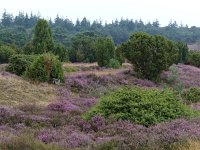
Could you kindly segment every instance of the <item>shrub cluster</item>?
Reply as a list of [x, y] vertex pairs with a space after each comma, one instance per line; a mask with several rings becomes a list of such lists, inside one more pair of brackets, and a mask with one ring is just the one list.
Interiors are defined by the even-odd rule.
[[121, 66], [120, 62], [116, 59], [113, 59], [113, 58], [109, 60], [108, 68], [109, 67], [110, 68], [117, 69], [121, 67]]
[[190, 51], [189, 54], [188, 62], [186, 62], [190, 65], [197, 66], [195, 67], [200, 67], [200, 52], [198, 51]]
[[200, 101], [200, 88], [193, 87], [183, 92], [181, 96], [183, 96], [181, 97], [187, 101], [187, 102], [192, 103], [196, 103]]
[[168, 89], [162, 91], [155, 89], [145, 89], [134, 87], [136, 88], [128, 88], [120, 89], [107, 95], [102, 97], [98, 103], [88, 112], [83, 116], [88, 119], [97, 114], [102, 116], [107, 117], [111, 116], [117, 119], [129, 120], [135, 123], [141, 124], [147, 126], [153, 125], [161, 122], [182, 117], [189, 117], [193, 115], [193, 111], [179, 101], [174, 93]]
[[37, 56], [35, 55], [27, 55], [21, 54], [17, 54], [15, 55], [14, 55], [10, 58], [9, 63], [9, 64], [6, 69], [8, 71], [15, 74], [19, 75], [23, 75], [23, 74], [26, 70], [27, 66], [28, 68], [34, 60], [34, 58], [35, 60]]
[[2, 45], [4, 46], [0, 46], [0, 63], [8, 63], [10, 57], [15, 54], [15, 50], [9, 46]]
[[163, 37], [158, 35], [152, 36], [146, 33], [134, 33], [129, 39], [126, 43], [124, 43], [122, 47], [126, 57], [134, 66], [134, 69], [137, 73], [139, 77], [151, 80], [158, 80], [161, 73], [174, 63], [176, 63], [178, 58], [178, 50], [174, 43]]
[[58, 58], [55, 55], [47, 53], [45, 54], [39, 55], [27, 69], [25, 73], [25, 76], [35, 81], [48, 82], [52, 82], [54, 78], [55, 79], [59, 79], [62, 83], [64, 79], [63, 71], [62, 66], [62, 65]]

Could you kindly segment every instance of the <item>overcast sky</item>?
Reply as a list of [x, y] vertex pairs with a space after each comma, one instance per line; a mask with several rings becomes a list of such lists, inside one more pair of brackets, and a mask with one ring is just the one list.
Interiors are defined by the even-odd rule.
[[5, 8], [7, 12], [11, 13], [15, 16], [20, 11], [26, 12], [30, 14], [32, 12], [35, 14], [40, 13], [42, 18], [50, 18], [54, 19], [58, 13], [63, 18], [67, 17], [73, 21], [74, 21], [78, 18], [81, 20], [84, 16], [92, 21], [96, 19], [101, 19], [103, 21], [111, 22], [112, 20], [124, 18], [125, 19], [127, 18], [135, 20], [138, 19], [142, 19], [146, 23], [149, 21], [153, 21], [158, 19], [161, 25], [164, 26], [168, 24], [170, 20], [174, 21], [176, 20], [178, 24], [182, 23], [184, 25], [186, 24], [190, 26], [200, 26], [200, 1], [196, 0], [0, 0], [0, 11], [1, 15]]

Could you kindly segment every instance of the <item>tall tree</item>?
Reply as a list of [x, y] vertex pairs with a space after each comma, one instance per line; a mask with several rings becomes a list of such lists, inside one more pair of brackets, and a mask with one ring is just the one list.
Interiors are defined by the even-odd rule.
[[37, 26], [36, 24], [34, 32], [33, 41], [34, 53], [36, 54], [40, 54], [48, 52], [53, 50], [54, 46], [52, 35], [52, 32], [49, 26], [47, 21], [43, 19], [41, 19], [37, 22]]
[[3, 11], [1, 22], [3, 26], [7, 27], [11, 26], [13, 21], [13, 17], [12, 14], [7, 13], [5, 9], [4, 12]]

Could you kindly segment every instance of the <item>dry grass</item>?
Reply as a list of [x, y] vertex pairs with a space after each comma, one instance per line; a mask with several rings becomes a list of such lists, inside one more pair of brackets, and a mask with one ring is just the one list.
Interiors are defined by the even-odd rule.
[[123, 72], [129, 69], [103, 69], [105, 70], [100, 70], [86, 71], [76, 72], [70, 73], [70, 76], [77, 76], [78, 74], [78, 76], [82, 75], [86, 75], [95, 74], [97, 76], [113, 75], [115, 75], [121, 72]]
[[[122, 72], [132, 69], [132, 65], [128, 63], [125, 63], [121, 66], [123, 67], [119, 69], [99, 68], [101, 69], [94, 68], [99, 66], [98, 65], [97, 63], [67, 63], [63, 64], [64, 69], [65, 68], [69, 67], [70, 68], [79, 68], [78, 70], [80, 71], [69, 72], [71, 73], [68, 72], [67, 75], [73, 76], [80, 75], [85, 75], [94, 74], [98, 76], [111, 75], [115, 75], [121, 72]], [[89, 68], [91, 69], [87, 69], [83, 70], [81, 68]]]
[[22, 105], [27, 103], [28, 104], [34, 103], [38, 105], [46, 105], [50, 102], [54, 100], [55, 100], [56, 96], [55, 88], [51, 85], [45, 84], [33, 84], [20, 78], [21, 77], [16, 77], [12, 75], [6, 74], [8, 75], [4, 75], [0, 74], [0, 105], [9, 106], [15, 106]]
[[198, 140], [187, 140], [186, 142], [176, 143], [178, 144], [173, 144], [173, 145], [171, 149], [174, 150], [200, 150], [200, 141]]
[[91, 67], [98, 66], [97, 63], [65, 63], [64, 62], [63, 67]]

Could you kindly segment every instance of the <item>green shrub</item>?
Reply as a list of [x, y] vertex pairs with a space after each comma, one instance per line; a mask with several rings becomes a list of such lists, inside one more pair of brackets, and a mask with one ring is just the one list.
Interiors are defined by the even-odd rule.
[[190, 51], [189, 54], [188, 62], [186, 62], [190, 65], [197, 66], [195, 67], [200, 67], [200, 51]]
[[110, 59], [109, 62], [108, 67], [111, 68], [117, 69], [121, 67], [120, 62], [118, 60], [114, 59]]
[[176, 96], [173, 92], [168, 89], [161, 91], [157, 89], [144, 89], [136, 87], [134, 88], [128, 88], [120, 89], [100, 98], [100, 100], [90, 111], [83, 115], [84, 119], [89, 119], [93, 116], [98, 114], [102, 116], [107, 117], [111, 116], [117, 119], [129, 120], [135, 123], [141, 124], [147, 126], [153, 125], [161, 122], [182, 117], [190, 117], [194, 114], [192, 110], [178, 100]]
[[58, 79], [62, 82], [64, 79], [63, 71], [61, 62], [57, 59], [59, 58], [54, 55], [49, 53], [45, 54], [39, 55], [27, 69], [25, 73], [25, 76], [32, 80], [36, 81], [47, 82], [52, 82], [54, 78], [57, 79]]
[[152, 36], [146, 33], [142, 33], [138, 32], [140, 33], [134, 33], [129, 39], [126, 43], [124, 43], [122, 48], [124, 48], [123, 51], [124, 52], [127, 59], [134, 65], [134, 69], [139, 77], [151, 80], [158, 81], [161, 73], [165, 70], [169, 68], [172, 64], [177, 62], [178, 54], [178, 50], [174, 43], [163, 37], [158, 35]]
[[7, 46], [3, 45], [5, 46], [0, 46], [0, 63], [8, 63], [10, 57], [15, 54], [15, 50], [9, 46]]
[[183, 96], [181, 97], [187, 101], [187, 102], [191, 103], [195, 103], [200, 102], [200, 88], [193, 87], [183, 92], [181, 96]]
[[109, 60], [113, 58], [114, 58], [115, 50], [115, 48], [113, 40], [109, 38], [98, 38], [96, 41], [95, 45], [96, 49], [96, 52], [97, 62], [100, 67], [107, 67], [109, 63]]
[[18, 55], [13, 55], [9, 60], [9, 64], [6, 69], [8, 71], [12, 73], [14, 73], [18, 75], [22, 75], [26, 70], [27, 66], [28, 68], [34, 60], [34, 58], [35, 60], [37, 56], [33, 55], [28, 55], [20, 54], [16, 54]]

